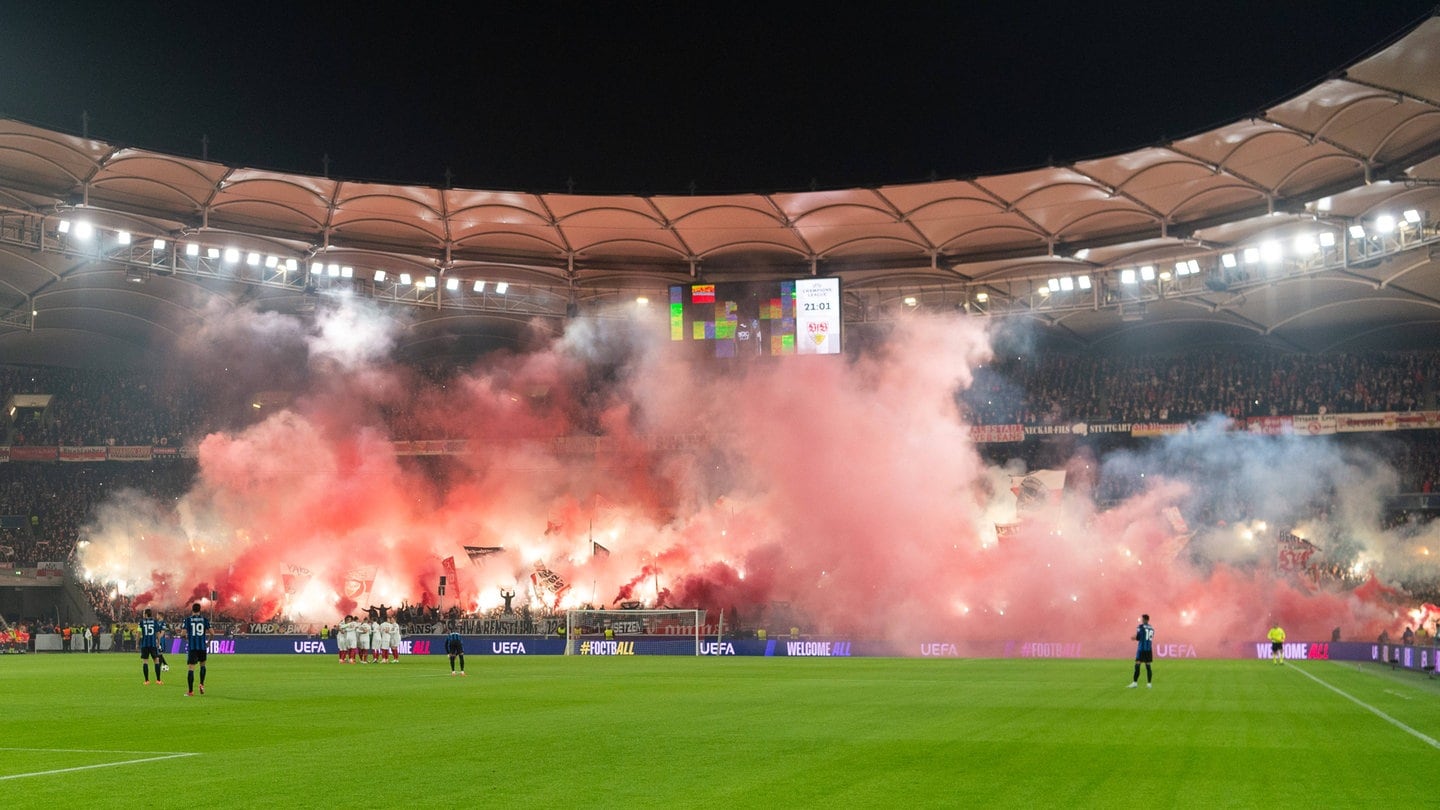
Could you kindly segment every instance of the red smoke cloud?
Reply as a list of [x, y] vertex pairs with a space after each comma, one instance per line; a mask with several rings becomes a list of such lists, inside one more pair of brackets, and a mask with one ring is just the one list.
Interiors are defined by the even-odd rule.
[[[1015, 519], [1007, 474], [983, 463], [955, 406], [955, 392], [991, 354], [983, 320], [955, 318], [902, 322], [885, 343], [855, 358], [795, 356], [726, 367], [692, 360], [644, 338], [656, 329], [579, 321], [565, 337], [538, 351], [488, 357], [441, 387], [398, 365], [335, 345], [345, 330], [319, 330], [308, 345], [312, 368], [291, 406], [248, 427], [214, 432], [198, 444], [199, 478], [179, 504], [159, 505], [123, 496], [104, 506], [88, 530], [83, 562], [101, 577], [128, 582], [146, 604], [181, 605], [217, 590], [230, 613], [264, 621], [280, 612], [312, 621], [330, 621], [367, 604], [459, 604], [468, 609], [497, 607], [503, 588], [517, 591], [516, 602], [550, 603], [556, 594], [530, 576], [548, 570], [565, 583], [560, 604], [610, 606], [629, 600], [721, 611], [747, 622], [795, 622], [808, 631], [911, 641], [1048, 641], [1085, 643], [1098, 655], [1124, 651], [1139, 613], [1150, 613], [1161, 637], [1217, 653], [1263, 636], [1270, 620], [1282, 621], [1295, 639], [1328, 639], [1332, 626], [1369, 635], [1403, 617], [1383, 593], [1329, 593], [1291, 583], [1256, 561], [1197, 557], [1161, 513], [1192, 496], [1197, 483], [1165, 478], [1110, 510], [1096, 511], [1079, 485], [1042, 519], [998, 540], [994, 524]], [[395, 438], [463, 439], [465, 451], [420, 457], [395, 454]], [[446, 557], [458, 564], [444, 598], [435, 593]], [[470, 561], [465, 547], [504, 547]], [[283, 590], [286, 567], [305, 571]], [[347, 310], [345, 324], [369, 322]]]

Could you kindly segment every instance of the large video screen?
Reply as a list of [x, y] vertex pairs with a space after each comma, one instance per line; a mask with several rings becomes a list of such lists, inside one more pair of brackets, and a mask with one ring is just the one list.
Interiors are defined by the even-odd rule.
[[673, 285], [669, 288], [671, 341], [696, 343], [709, 349], [708, 353], [719, 358], [791, 355], [811, 355], [840, 354], [842, 341], [840, 283], [838, 278], [803, 278], [805, 279]]

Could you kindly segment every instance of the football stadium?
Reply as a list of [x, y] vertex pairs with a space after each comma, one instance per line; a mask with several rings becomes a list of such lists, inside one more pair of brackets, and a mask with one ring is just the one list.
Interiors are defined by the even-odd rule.
[[855, 187], [681, 194], [542, 192], [358, 180], [245, 166], [0, 116], [0, 695], [0, 794], [6, 807], [148, 807], [180, 799], [217, 807], [423, 806], [532, 802], [578, 807], [1101, 807], [1140, 802], [1176, 807], [1428, 805], [1440, 733], [1440, 198], [1440, 16], [1428, 15], [1284, 98], [1207, 129], [1096, 157], [981, 175]]

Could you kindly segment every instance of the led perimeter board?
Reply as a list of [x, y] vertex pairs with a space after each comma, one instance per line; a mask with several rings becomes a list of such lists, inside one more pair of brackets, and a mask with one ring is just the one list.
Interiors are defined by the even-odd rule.
[[779, 280], [673, 285], [669, 288], [670, 337], [672, 341], [692, 343], [705, 347], [705, 354], [722, 358], [784, 355], [837, 354], [841, 352], [841, 313], [840, 282], [838, 278], [806, 278], [795, 280]]

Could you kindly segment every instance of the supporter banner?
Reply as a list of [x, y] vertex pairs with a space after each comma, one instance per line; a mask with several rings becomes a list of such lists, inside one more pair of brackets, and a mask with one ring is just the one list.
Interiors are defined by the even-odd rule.
[[154, 456], [154, 449], [150, 446], [117, 446], [108, 448], [108, 459], [114, 461], [151, 461]]
[[1022, 425], [1014, 424], [1012, 425], [975, 425], [970, 428], [970, 437], [973, 442], [980, 443], [1003, 443], [1024, 441], [1025, 431]]
[[37, 577], [50, 577], [63, 578], [65, 574], [65, 563], [54, 561], [48, 562], [40, 562], [36, 564], [35, 573]]
[[1130, 432], [1132, 436], [1141, 437], [1149, 437], [1180, 434], [1190, 431], [1190, 425], [1186, 423], [1132, 423]]
[[1060, 435], [1086, 435], [1088, 431], [1088, 424], [1081, 422], [1072, 424], [1060, 425], [1047, 425], [1027, 426], [1023, 429], [1026, 436]]
[[452, 455], [465, 453], [468, 448], [468, 441], [459, 439], [443, 439], [435, 440], [392, 441], [393, 451], [398, 455]]
[[1440, 428], [1440, 411], [1416, 411], [1396, 414], [1396, 429], [1431, 429]]
[[1291, 433], [1293, 429], [1292, 417], [1288, 416], [1266, 416], [1246, 419], [1246, 428], [1249, 432], [1266, 435], [1278, 435]]
[[60, 462], [93, 462], [106, 460], [107, 447], [103, 446], [61, 446], [58, 450], [58, 457]]
[[1295, 433], [1303, 435], [1328, 435], [1336, 433], [1336, 416], [1328, 415], [1297, 415], [1292, 417]]
[[1106, 423], [1102, 424], [1090, 423], [1088, 426], [1088, 434], [1132, 433], [1132, 425], [1129, 423]]
[[54, 461], [58, 459], [58, 448], [52, 447], [12, 446], [10, 450], [10, 460], [15, 461]]
[[1393, 412], [1383, 413], [1336, 414], [1336, 432], [1345, 432], [1391, 431], [1396, 429], [1396, 422], [1397, 414]]

